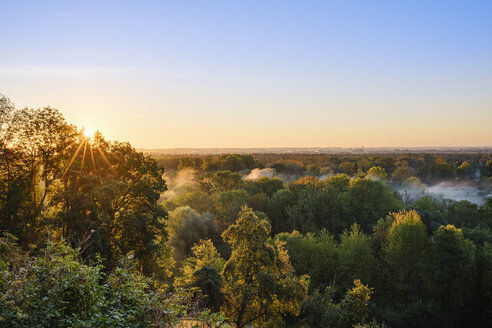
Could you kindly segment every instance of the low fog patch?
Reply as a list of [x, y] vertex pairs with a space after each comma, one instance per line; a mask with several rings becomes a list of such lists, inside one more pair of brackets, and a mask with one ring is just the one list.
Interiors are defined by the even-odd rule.
[[196, 175], [196, 171], [191, 168], [187, 168], [177, 171], [173, 171], [167, 172], [163, 175], [163, 179], [166, 181], [166, 185], [168, 190], [163, 193], [161, 197], [163, 199], [171, 199], [175, 198], [178, 194], [182, 193], [193, 186], [195, 179]]
[[251, 170], [249, 174], [243, 176], [244, 181], [245, 180], [255, 180], [264, 177], [272, 178], [276, 176], [277, 174], [275, 169], [273, 168], [268, 168], [260, 169], [256, 168], [252, 170]]
[[288, 183], [296, 181], [302, 177], [303, 175], [299, 173], [282, 172], [278, 173], [275, 168], [269, 168], [259, 169], [257, 168], [252, 170], [248, 173], [244, 173], [242, 177], [245, 180], [255, 180], [264, 177], [272, 178], [276, 177], [280, 179], [285, 183]]
[[414, 181], [410, 183], [405, 184], [406, 180], [401, 186], [395, 188], [402, 195], [404, 199], [414, 201], [428, 195], [443, 199], [451, 199], [457, 201], [465, 200], [478, 205], [483, 205], [488, 197], [492, 196], [490, 190], [484, 189], [475, 185], [464, 183], [459, 183], [447, 181], [441, 182], [437, 184], [429, 186], [423, 183]]
[[487, 196], [491, 196], [486, 191], [482, 190], [475, 186], [466, 184], [461, 184], [449, 182], [441, 182], [441, 183], [431, 186], [426, 189], [427, 193], [436, 196], [444, 198], [452, 199], [457, 201], [464, 200], [474, 203], [478, 205], [482, 205], [485, 201]]
[[300, 179], [300, 178], [304, 176], [302, 174], [294, 173], [284, 173], [282, 172], [277, 175], [278, 178], [282, 179], [284, 183], [288, 183], [296, 181]]
[[328, 173], [330, 174], [325, 174], [320, 176], [319, 179], [321, 180], [325, 180], [329, 178], [335, 174], [331, 173]]

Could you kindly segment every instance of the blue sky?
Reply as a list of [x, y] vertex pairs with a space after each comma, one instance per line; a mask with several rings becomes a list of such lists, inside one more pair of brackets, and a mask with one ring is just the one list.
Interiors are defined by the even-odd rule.
[[39, 107], [49, 105], [60, 109], [71, 123], [100, 130], [110, 138], [129, 141], [137, 147], [154, 148], [177, 147], [402, 146], [477, 146], [492, 145], [492, 29], [492, 2], [488, 1], [29, 1], [4, 1], [2, 3], [0, 67], [0, 92], [10, 97], [17, 106]]

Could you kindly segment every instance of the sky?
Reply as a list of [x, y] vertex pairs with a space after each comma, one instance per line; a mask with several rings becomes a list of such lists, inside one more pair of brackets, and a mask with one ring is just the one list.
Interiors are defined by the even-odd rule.
[[70, 123], [101, 131], [109, 139], [131, 142], [136, 148], [215, 147], [351, 147], [492, 146], [492, 1], [371, 1], [331, 0], [319, 1], [189, 0], [169, 1], [46, 1], [0, 0], [1, 11], [0, 28], [0, 93], [9, 97], [17, 107], [53, 107], [59, 109]]

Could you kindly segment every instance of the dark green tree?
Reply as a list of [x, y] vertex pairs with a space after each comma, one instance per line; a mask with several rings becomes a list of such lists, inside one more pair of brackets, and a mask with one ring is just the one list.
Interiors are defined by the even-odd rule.
[[443, 320], [447, 320], [450, 326], [463, 326], [467, 324], [471, 312], [470, 305], [473, 299], [473, 288], [475, 284], [475, 270], [474, 266], [476, 249], [472, 242], [464, 237], [462, 231], [451, 225], [441, 226], [438, 230], [434, 232], [432, 240], [433, 244], [434, 268], [434, 296], [441, 307], [441, 311], [443, 315]]
[[402, 202], [394, 196], [386, 186], [378, 182], [367, 179], [361, 179], [359, 178], [352, 181], [347, 192], [343, 194], [342, 204], [343, 208], [343, 216], [347, 223], [351, 224], [355, 222], [359, 224], [364, 232], [368, 232], [372, 231], [372, 227], [376, 224], [377, 220], [385, 216], [390, 212], [394, 212], [403, 208]]

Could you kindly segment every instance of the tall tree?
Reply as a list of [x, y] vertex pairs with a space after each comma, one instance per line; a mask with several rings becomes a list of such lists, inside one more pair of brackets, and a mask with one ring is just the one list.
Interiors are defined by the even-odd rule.
[[416, 211], [403, 211], [392, 215], [394, 220], [389, 229], [387, 234], [386, 241], [383, 247], [383, 253], [382, 257], [387, 269], [387, 276], [384, 281], [387, 300], [392, 300], [403, 303], [411, 302], [426, 296], [427, 295], [430, 282], [430, 242], [427, 236], [426, 228]]
[[461, 326], [467, 323], [471, 310], [469, 306], [473, 298], [473, 288], [475, 281], [475, 274], [474, 270], [475, 254], [476, 249], [472, 242], [464, 237], [461, 229], [458, 229], [452, 225], [442, 226], [434, 233], [432, 240], [435, 264], [434, 277], [435, 294], [436, 300], [440, 303], [443, 314], [448, 319], [450, 324]]
[[231, 257], [226, 263], [222, 272], [224, 283], [225, 302], [223, 309], [227, 316], [240, 328], [250, 324], [265, 328], [282, 326], [283, 321], [282, 316], [287, 314], [298, 315], [302, 302], [306, 296], [307, 282], [294, 276], [292, 267], [289, 262], [289, 258], [281, 242], [273, 242], [269, 240], [270, 226], [267, 220], [259, 219], [251, 209], [245, 208], [240, 214], [238, 220], [224, 232], [222, 236], [231, 246], [232, 250]]
[[343, 194], [342, 204], [344, 212], [344, 216], [348, 222], [352, 223], [357, 222], [361, 227], [363, 231], [368, 232], [372, 231], [372, 226], [376, 223], [378, 219], [383, 217], [389, 213], [401, 209], [403, 206], [402, 202], [394, 196], [386, 186], [378, 182], [367, 179], [358, 178], [350, 182], [350, 186], [347, 192]]
[[199, 214], [189, 207], [179, 207], [169, 213], [169, 219], [167, 224], [167, 228], [169, 233], [169, 245], [174, 248], [174, 255], [177, 260], [182, 260], [191, 255], [192, 246], [201, 239], [211, 238], [215, 230], [212, 216], [208, 213]]
[[48, 107], [41, 109], [28, 109], [14, 110], [11, 104], [4, 98], [0, 101], [2, 120], [0, 151], [0, 187], [2, 191], [0, 199], [0, 213], [3, 218], [1, 228], [9, 231], [20, 237], [21, 244], [25, 247], [36, 240], [36, 235], [42, 226], [41, 219], [45, 216], [48, 202], [56, 191], [57, 187], [56, 182], [61, 178], [70, 156], [70, 149], [76, 139], [77, 132], [74, 126], [68, 124], [58, 110]]
[[162, 178], [163, 170], [155, 161], [132, 148], [128, 143], [108, 142], [100, 135], [96, 135], [92, 140], [82, 140], [78, 147], [81, 149], [90, 148], [74, 154], [72, 163], [61, 180], [62, 184], [52, 202], [52, 206], [57, 209], [54, 219], [55, 225], [62, 236], [72, 242], [73, 246], [88, 248], [83, 255], [94, 256], [99, 253], [108, 261], [105, 265], [112, 266], [115, 259], [122, 255], [133, 253], [142, 270], [147, 274], [166, 271], [161, 266], [164, 254], [168, 252], [165, 243], [168, 239], [164, 223], [168, 213], [157, 203], [161, 193], [167, 189]]
[[340, 238], [341, 240], [338, 250], [339, 266], [339, 273], [337, 279], [337, 283], [341, 285], [341, 290], [347, 290], [354, 280], [358, 279], [366, 283], [370, 281], [373, 270], [374, 258], [371, 248], [371, 238], [360, 230], [358, 225], [354, 224], [350, 231], [344, 231]]

